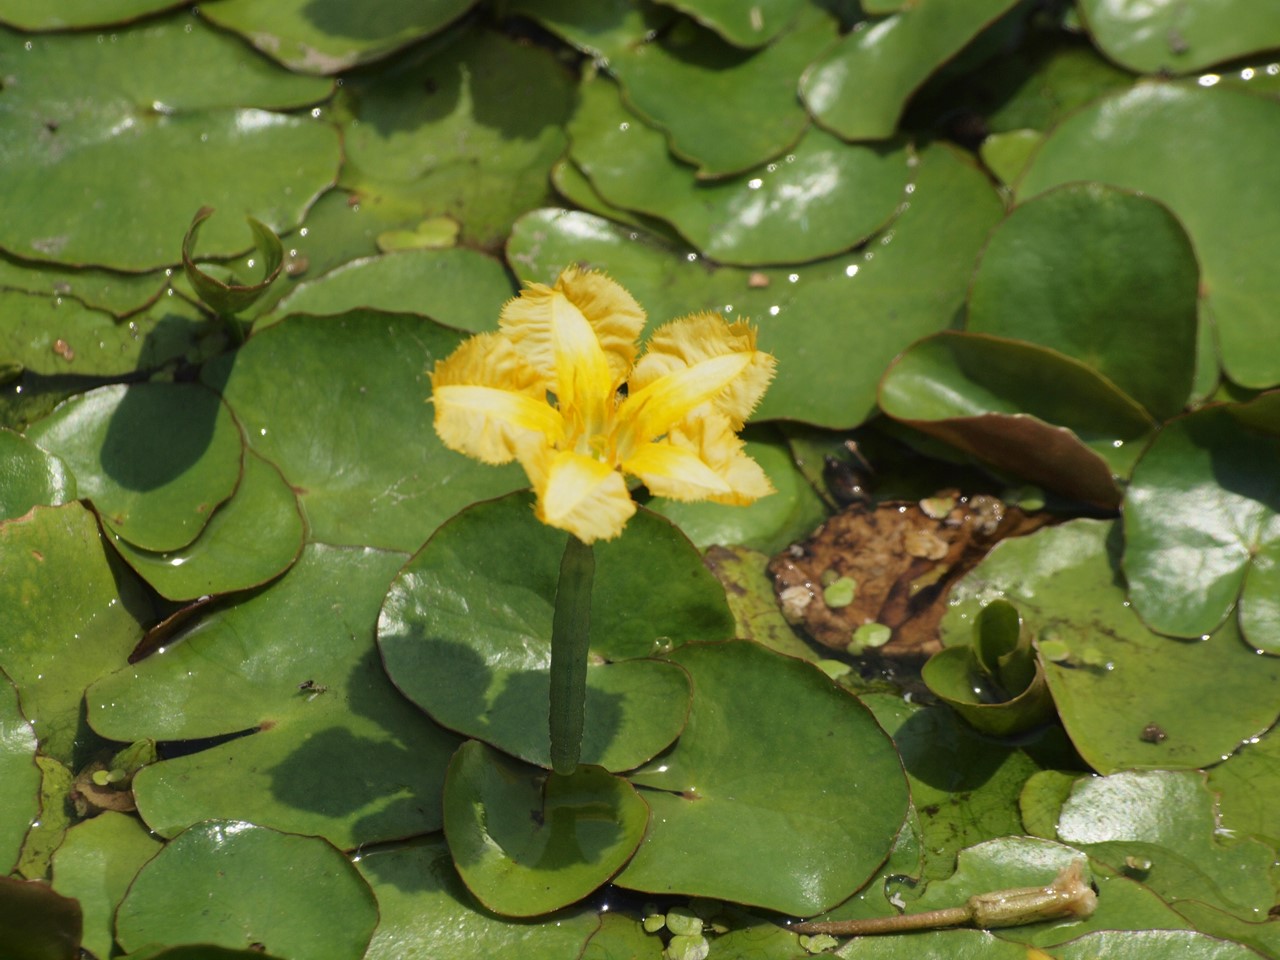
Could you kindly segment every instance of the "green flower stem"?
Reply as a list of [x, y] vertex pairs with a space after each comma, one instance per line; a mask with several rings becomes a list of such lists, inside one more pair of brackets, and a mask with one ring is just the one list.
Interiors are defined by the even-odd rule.
[[584, 726], [591, 600], [595, 566], [593, 547], [570, 534], [562, 559], [554, 608], [550, 676], [550, 756], [554, 773], [565, 775], [573, 773], [579, 763]]

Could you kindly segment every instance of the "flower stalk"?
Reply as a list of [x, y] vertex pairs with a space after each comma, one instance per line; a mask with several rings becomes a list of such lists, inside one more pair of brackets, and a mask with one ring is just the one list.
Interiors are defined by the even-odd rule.
[[561, 563], [554, 607], [551, 648], [549, 729], [550, 733], [550, 756], [553, 772], [563, 775], [572, 774], [579, 763], [585, 720], [585, 704], [590, 625], [590, 610], [595, 567], [593, 547], [571, 534], [568, 538]]

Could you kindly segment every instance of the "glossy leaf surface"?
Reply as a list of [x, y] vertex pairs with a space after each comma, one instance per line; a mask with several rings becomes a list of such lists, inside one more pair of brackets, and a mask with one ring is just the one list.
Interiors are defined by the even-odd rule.
[[39, 816], [41, 775], [35, 761], [37, 745], [35, 732], [21, 712], [17, 690], [7, 676], [0, 672], [0, 864], [7, 873], [15, 867], [30, 823]]
[[9, 520], [21, 516], [34, 506], [56, 506], [76, 498], [76, 480], [61, 459], [42, 450], [30, 441], [9, 430], [0, 430], [0, 520]]

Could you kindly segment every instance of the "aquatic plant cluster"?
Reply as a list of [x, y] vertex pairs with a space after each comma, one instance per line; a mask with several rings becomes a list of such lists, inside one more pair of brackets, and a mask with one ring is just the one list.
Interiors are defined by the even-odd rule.
[[603, 0], [212, 0], [0, 1], [0, 384], [0, 953], [17, 957], [357, 960], [415, 957], [856, 958], [1280, 957], [1277, 899], [1280, 677], [1280, 340], [1273, 335], [1280, 292], [1280, 13], [1257, 1]]

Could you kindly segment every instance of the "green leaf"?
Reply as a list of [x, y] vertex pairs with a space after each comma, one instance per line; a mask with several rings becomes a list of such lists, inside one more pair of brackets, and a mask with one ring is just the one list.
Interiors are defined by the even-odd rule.
[[1084, 778], [1076, 783], [1061, 812], [1057, 830], [1062, 840], [1086, 851], [1118, 872], [1124, 869], [1126, 856], [1152, 861], [1143, 881], [1166, 901], [1200, 900], [1248, 920], [1263, 921], [1276, 896], [1266, 873], [1274, 860], [1274, 851], [1251, 838], [1227, 844], [1219, 843], [1216, 803], [1199, 771], [1123, 772], [1102, 778]]
[[1022, 688], [1009, 691], [1008, 699], [995, 698], [984, 689], [992, 682], [981, 670], [972, 647], [953, 647], [934, 654], [922, 669], [922, 679], [932, 692], [951, 707], [978, 731], [997, 736], [1008, 736], [1029, 730], [1053, 717], [1053, 702], [1049, 695], [1042, 670], [1036, 664], [1029, 682]]
[[1270, 732], [1263, 736], [1250, 738], [1233, 754], [1208, 772], [1208, 787], [1218, 798], [1222, 828], [1230, 835], [1254, 835], [1274, 846], [1280, 846], [1280, 810], [1271, 801], [1274, 789], [1280, 789], [1280, 739]]
[[79, 960], [82, 920], [79, 904], [52, 891], [46, 883], [0, 876], [0, 928], [5, 934], [5, 949], [9, 956], [22, 960]]
[[582, 85], [578, 110], [569, 124], [572, 158], [607, 202], [667, 221], [707, 257], [726, 264], [778, 264], [801, 263], [849, 250], [886, 225], [897, 212], [909, 175], [906, 150], [850, 146], [820, 129], [810, 128], [788, 152], [787, 157], [722, 181], [698, 182], [690, 169], [669, 155], [664, 135], [627, 110], [617, 85], [598, 77]]
[[6, 641], [0, 647], [0, 665], [18, 687], [24, 711], [40, 741], [42, 753], [68, 764], [85, 759], [95, 746], [83, 726], [82, 697], [86, 686], [124, 661], [143, 633], [139, 622], [151, 620], [139, 582], [110, 555], [92, 514], [77, 502], [60, 507], [36, 509], [21, 519], [0, 524], [0, 624]]
[[949, 610], [940, 626], [944, 643], [963, 642], [979, 609], [991, 598], [1004, 597], [1018, 606], [1027, 630], [1041, 648], [1052, 639], [1067, 647], [1067, 658], [1054, 662], [1041, 657], [1056, 708], [1070, 738], [1086, 762], [1103, 774], [1126, 768], [1192, 768], [1213, 764], [1273, 722], [1280, 705], [1280, 663], [1260, 657], [1242, 643], [1231, 622], [1202, 642], [1180, 642], [1150, 632], [1128, 603], [1119, 571], [1119, 528], [1112, 522], [1076, 520], [1022, 537], [1004, 540], [952, 590]]
[[53, 854], [61, 844], [71, 823], [72, 813], [72, 793], [75, 788], [75, 776], [69, 768], [57, 760], [38, 753], [34, 759], [40, 773], [39, 818], [30, 822], [17, 867], [18, 874], [29, 879], [40, 880], [47, 879]]
[[[493, 249], [500, 246], [518, 215], [549, 200], [548, 173], [566, 146], [564, 126], [574, 97], [568, 73], [542, 48], [519, 44], [489, 31], [474, 29], [446, 38], [447, 46], [430, 43], [380, 69], [346, 81], [351, 119], [343, 126], [346, 157], [341, 183], [353, 190], [362, 203], [403, 212], [413, 224], [431, 216], [447, 216], [461, 224], [461, 243]], [[422, 91], [421, 95], [405, 96], [409, 89]]]
[[357, 8], [341, 0], [278, 0], [266, 6], [250, 0], [222, 0], [200, 13], [222, 28], [238, 33], [266, 54], [298, 72], [332, 74], [378, 59], [445, 28], [474, 5], [475, 0], [425, 0], [413, 4], [384, 3]]
[[[304, 281], [274, 307], [270, 316], [279, 318], [291, 313], [322, 315], [342, 314], [359, 309], [421, 314], [449, 327], [475, 332], [495, 330], [502, 305], [516, 293], [501, 262], [465, 247], [445, 250], [413, 250], [355, 260], [314, 279]], [[263, 318], [256, 325], [257, 331], [274, 321]]]
[[768, 43], [790, 24], [803, 8], [803, 0], [759, 0], [748, 7], [733, 0], [663, 0], [714, 30], [735, 46], [755, 49]]
[[[549, 766], [548, 700], [553, 604], [566, 534], [537, 522], [525, 493], [471, 506], [445, 524], [394, 580], [379, 619], [378, 640], [387, 671], [399, 689], [440, 724], [534, 764]], [[595, 544], [596, 570], [591, 617], [591, 646], [582, 761], [621, 771], [635, 767], [668, 746], [685, 726], [690, 694], [686, 673], [670, 663], [645, 658], [687, 640], [727, 637], [734, 628], [719, 585], [703, 566], [696, 550], [665, 520], [641, 510], [618, 540]]]
[[962, 5], [943, 0], [918, 0], [888, 17], [851, 32], [807, 71], [800, 87], [805, 104], [818, 122], [847, 140], [883, 140], [892, 137], [907, 100], [937, 68], [955, 56], [976, 35], [1015, 6], [1013, 0], [972, 0]]
[[908, 809], [907, 791], [896, 752], [867, 709], [811, 665], [775, 653], [748, 641], [688, 644], [669, 655], [693, 676], [695, 698], [688, 725], [673, 749], [629, 776], [653, 811], [648, 834], [633, 859], [614, 882], [621, 887], [653, 893], [705, 896], [805, 916], [823, 912], [848, 897], [874, 875], [892, 847]]
[[[177, 262], [191, 211], [204, 205], [251, 214], [280, 233], [295, 227], [314, 198], [333, 181], [340, 160], [337, 132], [325, 123], [271, 111], [294, 108], [326, 98], [331, 82], [289, 75], [193, 17], [182, 15], [112, 33], [110, 42], [99, 42], [93, 34], [46, 35], [27, 39], [15, 34], [0, 34], [0, 55], [10, 66], [0, 107], [0, 152], [6, 156], [6, 188], [25, 202], [0, 225], [0, 246], [23, 258], [142, 271]], [[203, 234], [202, 255], [227, 256], [244, 248], [243, 230], [229, 216]], [[87, 190], [98, 199], [84, 203]]]
[[59, 0], [53, 5], [34, 0], [0, 0], [0, 21], [22, 30], [32, 31], [101, 26], [123, 23], [175, 6], [174, 0], [115, 0], [106, 10], [98, 0]]
[[720, 581], [735, 622], [734, 637], [741, 639], [753, 640], [761, 645], [796, 658], [813, 661], [819, 658], [797, 634], [780, 612], [772, 580], [766, 571], [771, 557], [749, 548], [712, 546], [704, 554], [704, 563]]
[[1148, 83], [1103, 99], [1071, 115], [1051, 133], [1018, 186], [1019, 203], [1064, 182], [1093, 180], [1140, 192], [1167, 205], [1189, 233], [1200, 265], [1205, 307], [1215, 325], [1224, 371], [1241, 386], [1261, 388], [1280, 382], [1280, 352], [1271, 336], [1274, 305], [1280, 297], [1280, 278], [1267, 247], [1251, 239], [1280, 232], [1280, 168], [1269, 162], [1280, 148], [1280, 103], [1242, 91]]
[[751, 271], [710, 265], [629, 228], [616, 227], [587, 214], [536, 210], [515, 226], [506, 253], [521, 279], [548, 282], [568, 263], [579, 261], [604, 269], [643, 303], [655, 323], [700, 310], [713, 309], [756, 320], [760, 327], [760, 346], [778, 358], [778, 374], [755, 414], [756, 420], [782, 418], [833, 427], [854, 426], [876, 411], [876, 381], [892, 359], [915, 340], [950, 325], [967, 288], [972, 263], [1002, 208], [986, 177], [958, 153], [940, 144], [920, 153], [910, 205], [870, 250], [804, 267]]
[[1193, 72], [1212, 65], [1280, 47], [1280, 10], [1242, 0], [1225, 0], [1208, 9], [1200, 5], [1169, 2], [1133, 7], [1110, 0], [1080, 0], [1081, 19], [1096, 44], [1110, 58], [1125, 67], [1140, 73], [1179, 74]]
[[796, 466], [785, 441], [773, 430], [758, 429], [749, 431], [745, 452], [761, 466], [775, 487], [775, 492], [747, 506], [722, 505], [710, 501], [684, 502], [656, 497], [648, 503], [649, 508], [672, 521], [701, 549], [714, 545], [739, 545], [773, 554], [783, 549], [792, 542], [806, 537], [826, 518], [826, 511], [821, 499]]
[[242, 477], [234, 496], [215, 512], [198, 538], [186, 547], [165, 553], [146, 552], [113, 534], [111, 543], [133, 569], [168, 600], [187, 600], [242, 590], [261, 585], [290, 567], [303, 547], [304, 527], [295, 496], [276, 468], [250, 451], [244, 458]]
[[75, 478], [61, 459], [44, 451], [30, 441], [9, 430], [0, 430], [0, 520], [8, 520], [22, 516], [35, 506], [57, 506], [77, 498]]
[[79, 495], [92, 501], [108, 530], [139, 548], [154, 551], [178, 550], [194, 542], [220, 504], [230, 498], [240, 478], [243, 449], [240, 434], [228, 409], [213, 392], [194, 384], [142, 383], [106, 386], [75, 397], [29, 429], [28, 438], [65, 461], [77, 479]]
[[95, 728], [111, 739], [196, 740], [247, 732], [252, 734], [148, 766], [135, 777], [134, 792], [141, 815], [155, 831], [166, 837], [201, 819], [244, 818], [278, 829], [323, 836], [345, 849], [440, 828], [440, 792], [448, 759], [458, 743], [399, 697], [381, 669], [371, 633], [378, 605], [403, 555], [365, 549], [310, 545], [287, 575], [243, 602], [212, 612], [157, 653], [98, 682], [86, 694]]
[[1191, 390], [1196, 351], [1198, 270], [1194, 251], [1180, 224], [1164, 206], [1149, 198], [1098, 184], [1071, 184], [1051, 190], [1017, 207], [993, 233], [972, 281], [966, 328], [972, 332], [1029, 341], [1055, 350], [1089, 365], [1163, 421], [1181, 411]]
[[186, 277], [202, 302], [218, 314], [230, 317], [250, 307], [279, 278], [284, 258], [283, 250], [279, 237], [266, 225], [251, 217], [247, 218], [254, 241], [255, 248], [262, 261], [262, 280], [256, 283], [240, 283], [233, 277], [225, 281], [204, 271], [193, 262], [192, 252], [202, 225], [216, 212], [211, 207], [202, 207], [196, 214], [184, 238], [182, 245], [182, 263]]
[[40, 294], [60, 307], [59, 298], [71, 298], [92, 309], [104, 311], [119, 319], [130, 317], [156, 302], [169, 285], [169, 275], [164, 270], [140, 274], [129, 274], [93, 268], [72, 268], [51, 264], [33, 264], [0, 254], [0, 287], [15, 291]]
[[248, 823], [232, 821], [213, 821], [193, 826], [169, 843], [139, 871], [117, 913], [116, 939], [127, 952], [149, 944], [205, 943], [243, 950], [259, 943], [269, 952], [295, 960], [360, 960], [377, 923], [377, 908], [370, 889], [347, 859], [324, 840], [281, 833]]
[[922, 957], [945, 957], [949, 960], [1029, 960], [1025, 946], [1006, 942], [987, 932], [974, 930], [926, 931], [906, 937], [855, 937], [848, 942], [834, 954], [844, 960], [918, 960]]
[[97, 956], [106, 957], [111, 954], [116, 909], [137, 872], [162, 846], [135, 817], [111, 811], [106, 811], [91, 819], [81, 822], [72, 828], [53, 857], [53, 889], [60, 894], [78, 901], [85, 917], [83, 946]]
[[1280, 653], [1280, 621], [1274, 599], [1275, 568], [1280, 556], [1280, 489], [1276, 478], [1280, 468], [1280, 441], [1248, 424], [1249, 412], [1265, 414], [1276, 405], [1267, 397], [1245, 407], [1223, 406], [1206, 408], [1167, 424], [1136, 466], [1126, 502], [1124, 567], [1132, 600], [1145, 622], [1158, 631], [1186, 638], [1210, 633], [1225, 621], [1239, 600], [1239, 624], [1249, 644], [1271, 653]]
[[573, 909], [547, 916], [538, 925], [499, 917], [484, 909], [461, 881], [443, 837], [438, 835], [373, 849], [356, 857], [356, 865], [376, 895], [381, 920], [363, 960], [405, 960], [406, 954], [439, 954], [453, 960], [491, 960], [496, 956], [517, 954], [530, 960], [559, 960], [579, 954], [602, 920], [593, 909]]
[[206, 366], [202, 375], [207, 384], [218, 385], [244, 429], [251, 449], [276, 466], [298, 494], [312, 541], [416, 551], [442, 521], [470, 502], [526, 485], [519, 467], [493, 468], [447, 450], [435, 435], [429, 403], [429, 369], [461, 343], [462, 335], [419, 317], [356, 311], [331, 317], [292, 317], [254, 334], [235, 355]]
[[520, 764], [478, 741], [468, 741], [455, 753], [445, 784], [445, 831], [451, 854], [467, 887], [487, 908], [506, 916], [536, 916], [572, 904], [604, 884], [630, 857], [641, 841], [649, 816], [648, 809], [629, 784], [596, 766], [580, 766], [573, 774], [561, 775]]
[[17, 690], [7, 676], [0, 672], [0, 872], [7, 874], [16, 866], [29, 826], [40, 816], [40, 801], [41, 773], [36, 764], [37, 741], [33, 728], [22, 714]]

